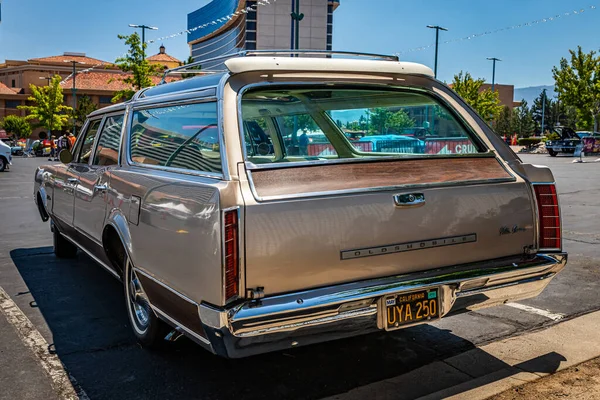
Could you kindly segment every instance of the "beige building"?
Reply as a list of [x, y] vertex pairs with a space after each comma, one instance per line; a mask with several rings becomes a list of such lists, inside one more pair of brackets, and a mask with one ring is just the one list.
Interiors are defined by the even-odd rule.
[[[507, 106], [511, 109], [520, 105], [520, 102], [514, 102], [514, 85], [498, 84], [494, 84], [494, 90], [498, 92], [501, 105], [503, 106]], [[480, 89], [481, 92], [487, 89], [491, 89], [491, 84], [485, 83]]]
[[165, 69], [169, 69], [177, 67], [183, 65], [182, 61], [166, 53], [166, 49], [164, 45], [161, 45], [159, 49], [159, 53], [151, 56], [147, 57], [148, 63], [156, 65], [164, 65]]

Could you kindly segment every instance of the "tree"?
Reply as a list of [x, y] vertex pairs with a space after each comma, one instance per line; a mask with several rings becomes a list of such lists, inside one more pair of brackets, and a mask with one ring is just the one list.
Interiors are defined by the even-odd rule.
[[536, 126], [535, 129], [536, 133], [540, 133], [545, 134], [542, 131], [542, 115], [543, 113], [544, 126], [544, 130], [551, 130], [556, 121], [556, 117], [555, 113], [557, 109], [554, 104], [555, 103], [546, 93], [542, 92], [534, 101], [531, 108], [531, 114]]
[[121, 100], [130, 100], [137, 91], [147, 87], [154, 86], [151, 78], [154, 76], [159, 76], [162, 69], [160, 65], [154, 65], [149, 63], [144, 57], [144, 51], [147, 47], [147, 43], [142, 43], [140, 37], [136, 32], [130, 35], [118, 35], [118, 38], [125, 41], [125, 44], [129, 46], [129, 50], [125, 56], [116, 59], [115, 64], [124, 72], [129, 74], [128, 76], [119, 80], [129, 86], [129, 88], [118, 91], [111, 101], [115, 103]]
[[11, 134], [17, 139], [23, 139], [27, 138], [31, 135], [32, 131], [31, 125], [29, 123], [25, 118], [19, 116], [11, 115], [7, 115], [4, 119], [0, 125], [5, 129], [7, 133]]
[[512, 110], [508, 106], [504, 106], [496, 122], [496, 126], [495, 130], [498, 135], [503, 136], [508, 136], [512, 135], [513, 131], [512, 129], [513, 125], [512, 119], [513, 115]]
[[[184, 79], [192, 78], [193, 77], [198, 75], [194, 73], [183, 73], [185, 74], [181, 74], [181, 78]], [[183, 65], [188, 65], [194, 62], [195, 62], [194, 58], [191, 56], [190, 55], [186, 61], [184, 61]], [[197, 65], [199, 66], [190, 67], [187, 69], [194, 70], [201, 70], [201, 65]]]
[[28, 99], [33, 105], [20, 106], [17, 108], [25, 110], [29, 113], [25, 118], [27, 120], [37, 120], [36, 126], [43, 127], [50, 132], [56, 129], [60, 129], [68, 123], [72, 108], [63, 104], [64, 98], [60, 84], [62, 80], [61, 76], [55, 75], [50, 82], [48, 86], [39, 87], [34, 85], [30, 85], [31, 95]]
[[460, 96], [488, 123], [497, 118], [502, 109], [499, 98], [499, 93], [490, 91], [492, 89], [480, 90], [485, 82], [485, 79], [474, 79], [468, 72], [464, 73], [462, 71], [457, 75], [455, 75], [452, 84], [452, 89]]
[[571, 106], [575, 108], [577, 112], [578, 122], [578, 127], [582, 129], [588, 129], [593, 128], [596, 132], [598, 128], [598, 116], [600, 113], [600, 60], [596, 55], [595, 50], [588, 53], [583, 52], [579, 45], [577, 51], [569, 50], [571, 56], [569, 62], [566, 58], [561, 58], [559, 67], [554, 66], [552, 70], [555, 81], [555, 90], [558, 92], [559, 100], [567, 106]]
[[93, 102], [89, 96], [81, 96], [78, 101], [77, 108], [72, 112], [72, 117], [75, 121], [76, 132], [73, 132], [74, 135], [81, 131], [88, 115], [97, 109], [97, 105]]
[[518, 135], [518, 137], [522, 137], [526, 138], [531, 136], [535, 130], [535, 123], [532, 116], [526, 101], [523, 99], [520, 106], [513, 109], [512, 124], [512, 131]]

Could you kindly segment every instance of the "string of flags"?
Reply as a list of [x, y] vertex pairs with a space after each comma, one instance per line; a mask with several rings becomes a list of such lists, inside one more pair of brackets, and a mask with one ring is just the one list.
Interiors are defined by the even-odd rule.
[[[580, 15], [587, 11], [592, 11], [597, 9], [597, 6], [591, 5], [591, 6], [577, 10], [575, 10], [552, 16], [531, 21], [494, 30], [474, 34], [459, 38], [443, 41], [440, 43], [447, 44], [469, 40], [510, 30], [533, 26], [539, 24], [547, 23], [571, 16]], [[398, 55], [420, 51], [434, 47], [436, 43], [433, 43], [428, 45], [414, 48], [396, 53]]]
[[154, 39], [148, 40], [147, 39], [146, 43], [150, 44], [174, 38], [185, 34], [189, 34], [198, 30], [208, 28], [206, 27], [217, 25], [221, 23], [226, 22], [242, 14], [246, 14], [253, 11], [256, 11], [259, 6], [267, 6], [275, 3], [278, 0], [261, 0], [256, 3], [256, 5], [250, 6], [209, 22], [203, 24], [198, 26], [169, 35]]

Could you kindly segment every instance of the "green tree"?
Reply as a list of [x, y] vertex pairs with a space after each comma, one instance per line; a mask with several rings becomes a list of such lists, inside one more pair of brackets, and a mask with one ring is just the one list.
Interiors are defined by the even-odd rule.
[[62, 129], [69, 121], [72, 108], [63, 104], [64, 100], [61, 84], [62, 79], [59, 75], [55, 75], [50, 82], [48, 86], [39, 87], [34, 85], [30, 85], [31, 95], [28, 99], [33, 105], [20, 106], [17, 108], [26, 110], [29, 114], [24, 118], [29, 121], [34, 120], [38, 121], [34, 126], [42, 127], [49, 131]]
[[543, 113], [544, 126], [544, 130], [551, 130], [556, 120], [556, 115], [554, 114], [556, 110], [555, 103], [548, 95], [542, 92], [533, 102], [531, 109], [531, 114], [536, 126], [534, 132], [543, 134], [542, 129], [542, 115]]
[[126, 77], [118, 79], [129, 87], [129, 88], [118, 91], [112, 99], [115, 103], [121, 100], [130, 100], [137, 91], [147, 87], [154, 86], [152, 79], [153, 76], [160, 76], [162, 69], [160, 65], [154, 65], [149, 63], [144, 57], [144, 51], [147, 47], [147, 43], [142, 43], [140, 37], [136, 32], [130, 35], [118, 35], [119, 39], [124, 40], [129, 49], [127, 53], [124, 57], [120, 57], [116, 59], [115, 64], [124, 72], [129, 74]]
[[499, 93], [488, 89], [483, 90], [481, 89], [486, 80], [482, 79], [474, 79], [470, 73], [461, 71], [459, 74], [455, 75], [452, 84], [452, 89], [460, 96], [488, 123], [496, 119], [499, 115], [502, 109], [499, 98]]
[[518, 137], [522, 137], [526, 138], [531, 136], [535, 131], [535, 123], [532, 116], [531, 112], [526, 101], [523, 99], [520, 106], [513, 109], [512, 124], [512, 132], [516, 133]]
[[97, 106], [92, 100], [89, 96], [83, 96], [78, 99], [77, 108], [72, 112], [72, 117], [75, 121], [76, 132], [73, 132], [74, 135], [81, 131], [88, 115], [97, 109]]
[[[186, 79], [191, 78], [195, 76], [198, 76], [198, 74], [192, 73], [185, 73], [180, 75], [182, 79]], [[190, 55], [186, 61], [184, 61], [183, 65], [188, 65], [194, 62], [195, 61], [193, 57], [191, 56]], [[199, 64], [198, 66], [190, 67], [187, 69], [194, 70], [201, 70], [201, 66]]]
[[496, 121], [496, 125], [495, 130], [498, 135], [503, 136], [505, 135], [508, 136], [512, 135], [513, 131], [512, 129], [513, 125], [512, 119], [513, 115], [512, 110], [508, 106], [504, 106], [497, 120]]
[[588, 53], [583, 52], [581, 46], [578, 46], [577, 51], [569, 50], [570, 56], [570, 61], [562, 57], [559, 66], [552, 69], [554, 80], [555, 78], [555, 89], [559, 95], [559, 100], [567, 106], [573, 107], [577, 110], [578, 124], [579, 129], [588, 129], [593, 128], [596, 132], [598, 128], [598, 116], [600, 113], [600, 60], [596, 55], [595, 50]]
[[19, 116], [11, 115], [7, 115], [4, 119], [0, 125], [9, 134], [13, 135], [17, 139], [23, 139], [27, 138], [31, 135], [32, 131], [31, 125], [29, 123], [25, 118]]
[[392, 113], [390, 117], [389, 124], [389, 130], [395, 133], [401, 133], [403, 129], [410, 128], [414, 127], [416, 122], [403, 110], [399, 110], [399, 111]]

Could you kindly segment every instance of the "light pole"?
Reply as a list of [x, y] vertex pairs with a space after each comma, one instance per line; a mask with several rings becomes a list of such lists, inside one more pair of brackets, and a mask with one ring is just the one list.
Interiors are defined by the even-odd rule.
[[159, 28], [145, 25], [143, 25], [129, 24], [129, 27], [142, 29], [142, 53], [144, 60], [145, 58], [145, 31], [146, 29], [153, 30], [159, 30], [157, 29]]
[[488, 57], [487, 60], [489, 60], [493, 61], [493, 65], [492, 84], [492, 92], [496, 91], [495, 90], [495, 76], [496, 62], [499, 61], [503, 61], [499, 59], [494, 57]]
[[[291, 14], [292, 22], [292, 27], [294, 32], [293, 43], [293, 49], [298, 50], [299, 48], [299, 22], [304, 18], [304, 14], [300, 12], [300, 0], [292, 0], [292, 6], [294, 10]], [[300, 55], [296, 54], [296, 58]]]
[[428, 25], [427, 28], [434, 29], [436, 30], [436, 35], [435, 52], [434, 73], [434, 77], [438, 78], [437, 77], [437, 73], [438, 57], [439, 33], [440, 30], [444, 31], [448, 31], [448, 29], [435, 25]]
[[545, 113], [546, 93], [546, 89], [543, 89], [542, 92], [542, 112], [541, 129], [541, 133], [542, 137], [544, 135], [545, 123]]
[[[52, 108], [52, 112], [51, 114], [49, 130], [48, 135], [48, 139], [51, 140], [52, 134], [53, 121], [54, 113], [54, 108]], [[47, 80], [47, 86], [50, 86], [50, 84], [53, 78], [54, 77], [47, 77], [39, 77], [40, 80]], [[48, 89], [51, 90], [51, 88]]]
[[72, 89], [72, 94], [73, 122], [73, 135], [77, 136], [76, 131], [76, 127], [75, 112], [77, 105], [76, 90], [77, 92], [76, 85], [76, 65], [79, 64], [85, 64], [82, 62], [71, 60], [64, 60], [64, 62], [69, 63], [71, 63], [73, 68], [72, 75], [73, 82]]

